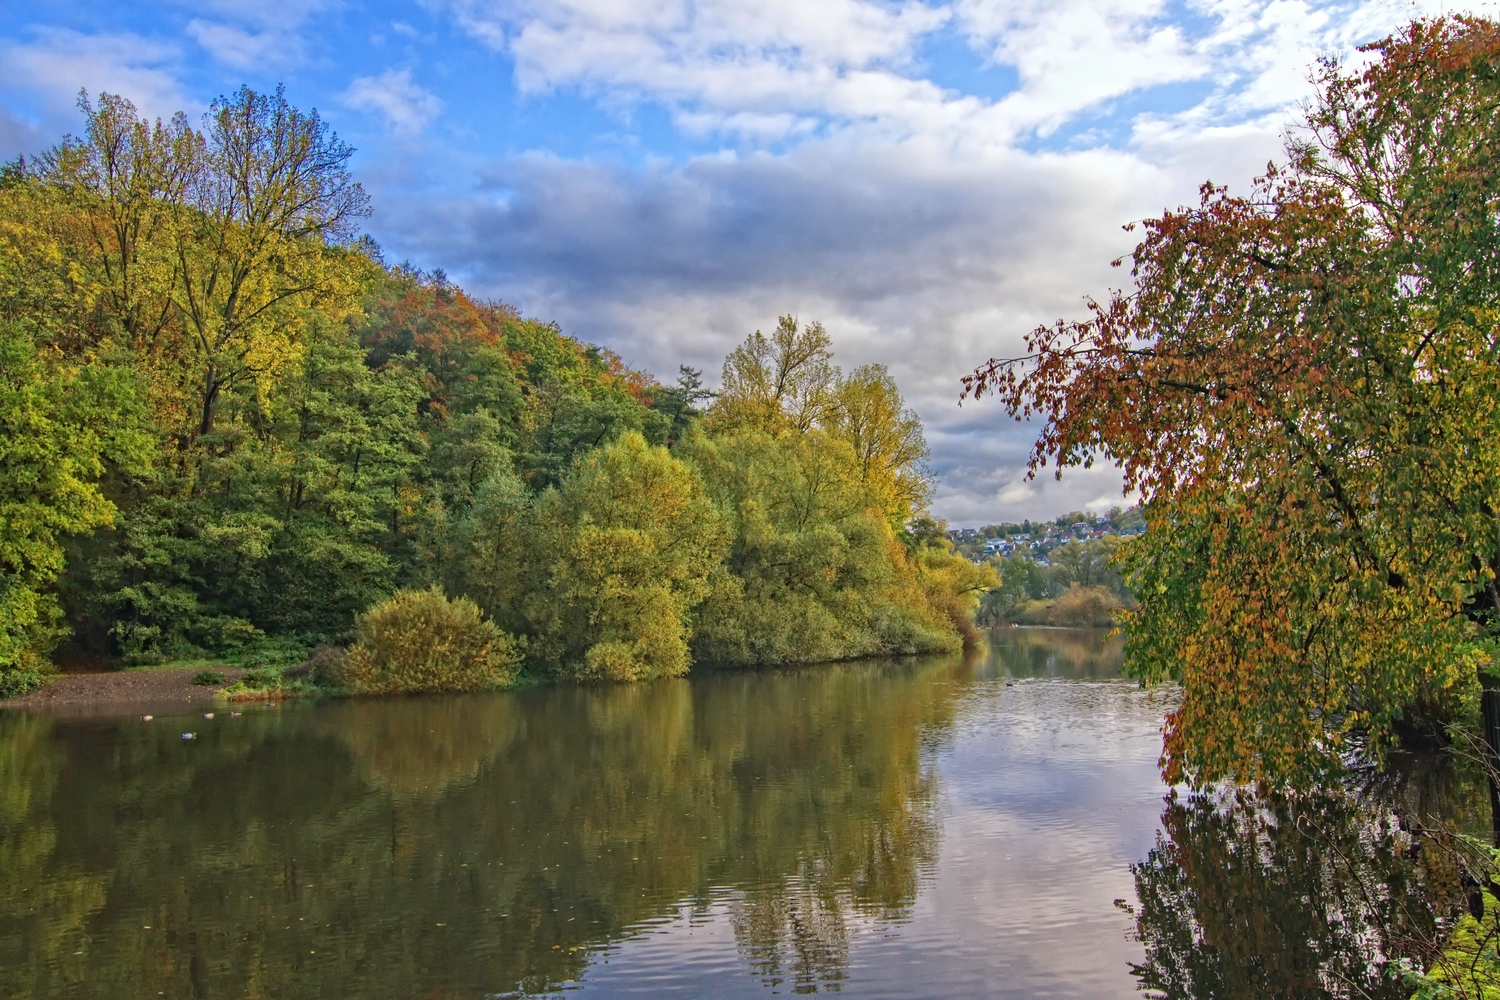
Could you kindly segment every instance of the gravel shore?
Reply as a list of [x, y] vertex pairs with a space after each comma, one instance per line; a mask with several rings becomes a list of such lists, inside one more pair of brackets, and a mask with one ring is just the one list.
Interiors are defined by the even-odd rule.
[[61, 716], [93, 716], [126, 715], [178, 712], [213, 703], [214, 694], [223, 687], [235, 682], [245, 671], [239, 668], [216, 666], [209, 668], [223, 675], [224, 683], [210, 686], [192, 684], [192, 680], [204, 667], [169, 667], [64, 675], [25, 697], [0, 700], [0, 709], [29, 711]]

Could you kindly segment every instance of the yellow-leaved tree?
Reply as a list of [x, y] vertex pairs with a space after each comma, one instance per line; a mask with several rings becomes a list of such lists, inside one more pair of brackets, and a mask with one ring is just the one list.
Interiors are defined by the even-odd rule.
[[266, 389], [303, 355], [309, 311], [328, 319], [353, 314], [373, 262], [353, 250], [359, 220], [368, 214], [367, 197], [346, 167], [353, 150], [333, 135], [316, 113], [303, 113], [288, 103], [281, 88], [267, 95], [243, 87], [234, 94], [214, 101], [198, 130], [181, 113], [166, 123], [146, 119], [123, 97], [104, 93], [95, 107], [84, 94], [79, 101], [87, 121], [82, 137], [65, 139], [39, 162], [39, 177], [68, 194], [82, 221], [83, 255], [97, 268], [103, 300], [125, 346], [134, 352], [148, 377], [157, 424], [170, 431], [183, 451], [214, 430], [216, 409], [225, 391], [249, 382]]

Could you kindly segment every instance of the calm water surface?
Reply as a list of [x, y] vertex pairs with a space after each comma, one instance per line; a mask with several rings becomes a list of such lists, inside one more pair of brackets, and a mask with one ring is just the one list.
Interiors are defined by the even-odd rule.
[[[1166, 804], [1156, 765], [1168, 697], [1119, 679], [1120, 647], [1097, 634], [1013, 629], [977, 658], [829, 666], [794, 671], [717, 674], [648, 685], [537, 690], [506, 695], [354, 701], [154, 719], [59, 720], [0, 715], [0, 997], [475, 998], [548, 995], [746, 997], [836, 991], [852, 997], [1127, 997], [1137, 995], [1142, 962], [1175, 977], [1170, 996], [1252, 996], [1274, 987], [1223, 971], [1234, 962], [1204, 923], [1254, 897], [1246, 926], [1276, 925], [1248, 942], [1242, 926], [1223, 929], [1243, 949], [1280, 949], [1316, 983], [1337, 942], [1299, 958], [1324, 902], [1295, 879], [1262, 878], [1252, 887], [1216, 878], [1250, 827], [1223, 809]], [[1192, 851], [1221, 852], [1195, 867]]]

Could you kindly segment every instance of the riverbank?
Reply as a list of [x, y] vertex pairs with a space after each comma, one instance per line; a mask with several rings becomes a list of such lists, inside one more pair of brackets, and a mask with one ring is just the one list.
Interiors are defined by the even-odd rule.
[[[317, 684], [310, 679], [325, 672], [324, 653], [315, 651], [311, 659], [297, 665], [253, 668], [205, 661], [187, 665], [144, 667], [60, 674], [35, 691], [20, 697], [0, 699], [0, 709], [69, 717], [94, 716], [106, 717], [174, 713], [231, 701], [262, 702], [347, 695], [348, 689]], [[1069, 639], [1056, 637], [1074, 632], [1083, 637], [1083, 646], [1096, 645], [1102, 633], [1099, 628], [1047, 626], [1045, 645], [1069, 644]], [[506, 689], [514, 691], [553, 685], [560, 678], [520, 673]], [[843, 660], [783, 664], [779, 667], [833, 666], [892, 657], [863, 657]], [[694, 673], [743, 673], [760, 668], [700, 665]], [[210, 685], [193, 683], [207, 671], [221, 678]], [[1037, 630], [1024, 624], [1006, 629], [1023, 634]]]
[[193, 680], [202, 670], [202, 666], [164, 667], [63, 675], [25, 696], [0, 700], [0, 709], [33, 712], [59, 716], [156, 714], [212, 705], [218, 692], [240, 680], [248, 670], [216, 664], [212, 669], [223, 677], [222, 682], [209, 685], [194, 684]]

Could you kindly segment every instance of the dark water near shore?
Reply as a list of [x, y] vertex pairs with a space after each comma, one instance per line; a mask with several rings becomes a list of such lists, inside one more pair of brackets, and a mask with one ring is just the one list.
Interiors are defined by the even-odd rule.
[[[1169, 692], [1144, 692], [1119, 677], [1120, 645], [1091, 633], [1020, 629], [999, 634], [982, 657], [727, 674], [637, 686], [544, 689], [505, 695], [356, 701], [129, 721], [0, 717], [0, 997], [478, 998], [539, 995], [744, 997], [834, 991], [853, 997], [1130, 997], [1144, 981], [1172, 996], [1320, 995], [1327, 967], [1357, 974], [1372, 948], [1353, 919], [1332, 930], [1323, 842], [1340, 844], [1372, 885], [1395, 887], [1398, 849], [1335, 807], [1318, 814], [1320, 841], [1304, 818], [1222, 800], [1169, 804], [1155, 764]], [[1477, 808], [1468, 786], [1434, 779], [1448, 811]]]

